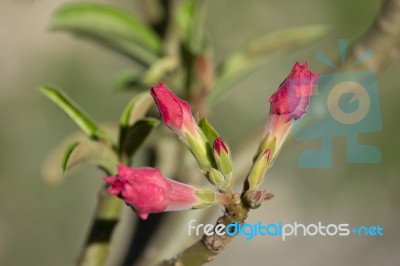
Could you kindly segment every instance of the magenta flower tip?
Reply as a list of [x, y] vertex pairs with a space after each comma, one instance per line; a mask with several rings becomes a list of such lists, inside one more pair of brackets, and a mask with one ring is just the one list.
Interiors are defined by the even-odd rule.
[[214, 144], [213, 145], [214, 149], [218, 155], [221, 155], [221, 151], [225, 151], [223, 152], [228, 153], [228, 149], [225, 144], [221, 137], [219, 137], [214, 140]]
[[155, 101], [160, 113], [160, 115], [165, 125], [170, 128], [179, 135], [181, 135], [186, 132], [194, 134], [197, 127], [191, 112], [191, 106], [185, 101], [176, 96], [172, 91], [168, 89], [166, 85], [160, 82], [158, 85], [151, 88], [151, 94]]
[[292, 118], [296, 120], [301, 118], [306, 112], [313, 89], [316, 85], [320, 74], [315, 74], [310, 71], [306, 62], [303, 64], [296, 62], [292, 69], [292, 71], [280, 86], [278, 90], [270, 97], [269, 101], [271, 105], [270, 113], [279, 115], [290, 114]]

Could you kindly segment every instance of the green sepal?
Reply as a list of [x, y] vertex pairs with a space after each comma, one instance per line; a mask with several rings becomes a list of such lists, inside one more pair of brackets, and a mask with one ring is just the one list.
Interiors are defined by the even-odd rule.
[[187, 140], [186, 144], [191, 152], [194, 156], [197, 161], [198, 162], [201, 169], [207, 172], [214, 164], [213, 160], [212, 162], [212, 157], [210, 157], [211, 153], [211, 149], [208, 144], [206, 138], [203, 134], [202, 132], [198, 132], [199, 137], [195, 139], [190, 135], [186, 133], [186, 140]]
[[215, 129], [208, 121], [206, 118], [204, 118], [200, 120], [198, 124], [200, 128], [206, 137], [212, 148], [213, 144], [213, 143], [216, 138], [218, 138], [219, 134], [218, 133]]
[[259, 185], [264, 181], [264, 177], [267, 169], [268, 169], [268, 158], [266, 158], [265, 154], [260, 154], [253, 164], [247, 178], [247, 181], [249, 185], [249, 189], [258, 189]]
[[225, 178], [225, 176], [218, 170], [214, 168], [211, 168], [208, 174], [209, 179], [210, 181], [218, 190], [223, 191], [228, 190], [226, 189], [230, 188], [230, 185]]
[[194, 205], [193, 208], [200, 208], [209, 207], [215, 204], [217, 198], [215, 192], [215, 191], [205, 187], [200, 187], [196, 186], [196, 190], [195, 194], [198, 198], [200, 202]]
[[270, 151], [270, 157], [272, 157], [275, 155], [276, 145], [276, 139], [275, 137], [271, 137], [268, 133], [262, 140], [259, 145], [259, 147], [254, 159], [254, 160], [261, 154], [265, 153], [265, 152], [268, 148]]
[[232, 159], [230, 155], [230, 152], [229, 149], [227, 154], [225, 151], [221, 151], [220, 155], [216, 154], [218, 153], [214, 151], [214, 158], [218, 167], [218, 168], [225, 177], [227, 177], [230, 175], [232, 175], [233, 169], [233, 164]]

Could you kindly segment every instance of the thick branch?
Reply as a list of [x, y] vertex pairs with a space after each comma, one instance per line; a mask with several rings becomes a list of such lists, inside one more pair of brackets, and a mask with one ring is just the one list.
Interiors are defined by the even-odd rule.
[[[161, 263], [162, 266], [179, 266], [186, 265], [195, 266], [202, 265], [212, 260], [229, 244], [233, 237], [225, 234], [221, 236], [214, 233], [212, 236], [203, 235], [202, 239], [197, 242], [193, 245], [182, 252], [175, 258]], [[242, 225], [247, 217], [248, 209], [240, 199], [239, 194], [234, 194], [231, 203], [226, 206], [224, 215], [219, 218], [216, 225], [221, 224], [228, 225], [237, 222]]]
[[383, 4], [382, 8], [373, 25], [365, 35], [360, 40], [355, 42], [350, 51], [348, 62], [355, 62], [363, 53], [369, 49], [372, 51], [372, 56], [362, 63], [365, 68], [374, 69], [378, 75], [383, 72], [391, 62], [392, 62], [399, 56], [400, 40], [400, 0], [386, 0]]

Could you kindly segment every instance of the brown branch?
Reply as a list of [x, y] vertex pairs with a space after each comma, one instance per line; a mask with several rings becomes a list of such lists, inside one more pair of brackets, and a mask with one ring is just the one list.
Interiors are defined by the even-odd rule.
[[[214, 234], [210, 236], [204, 235], [200, 240], [190, 247], [185, 250], [176, 257], [168, 261], [164, 261], [159, 265], [166, 266], [170, 265], [177, 266], [186, 265], [195, 266], [202, 265], [212, 260], [222, 251], [223, 251], [233, 238], [232, 236], [224, 235], [221, 236], [214, 233]], [[226, 206], [224, 215], [218, 219], [216, 225], [221, 224], [228, 225], [236, 222], [242, 225], [247, 217], [249, 209], [241, 200], [239, 194], [234, 194], [230, 204]]]
[[383, 4], [380, 12], [371, 28], [370, 28], [366, 34], [353, 44], [350, 50], [348, 62], [355, 62], [363, 53], [369, 49], [373, 52], [372, 57], [368, 58], [362, 63], [365, 68], [374, 69], [378, 75], [384, 71], [389, 65], [392, 62], [399, 56], [400, 40], [400, 0], [386, 0]]

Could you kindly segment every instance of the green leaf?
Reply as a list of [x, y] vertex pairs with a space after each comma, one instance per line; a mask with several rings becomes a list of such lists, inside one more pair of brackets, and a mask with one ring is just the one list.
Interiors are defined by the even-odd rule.
[[211, 148], [212, 148], [214, 141], [219, 135], [217, 131], [214, 128], [208, 121], [206, 118], [204, 118], [199, 121], [199, 126], [203, 132], [207, 139], [209, 143]]
[[125, 155], [129, 158], [134, 154], [150, 133], [153, 128], [159, 124], [159, 120], [152, 118], [146, 118], [142, 119], [145, 115], [153, 102], [152, 98], [148, 91], [136, 95], [127, 105], [120, 119], [120, 128], [119, 147], [120, 153]]
[[68, 145], [64, 152], [64, 154], [63, 158], [61, 162], [61, 166], [63, 174], [65, 174], [68, 166], [69, 157], [70, 158], [73, 151], [79, 146], [81, 142], [77, 141]]
[[91, 3], [77, 3], [66, 5], [57, 10], [51, 19], [50, 28], [54, 30], [64, 30], [99, 42], [104, 45], [133, 58], [143, 64], [148, 65], [155, 61], [162, 53], [161, 49], [162, 45], [160, 38], [152, 29], [148, 27], [132, 14], [120, 8], [106, 5]]
[[60, 90], [48, 86], [44, 86], [39, 88], [39, 90], [65, 112], [78, 126], [86, 135], [93, 139], [108, 139], [104, 131], [102, 131], [90, 117], [75, 103], [64, 93]]
[[216, 102], [226, 95], [233, 86], [239, 81], [254, 71], [267, 61], [271, 55], [288, 50], [307, 44], [320, 38], [326, 35], [328, 28], [324, 26], [305, 26], [307, 27], [302, 27], [278, 31], [266, 35], [249, 43], [244, 47], [227, 58], [217, 69], [217, 78], [215, 83], [207, 100], [208, 105]]
[[129, 158], [134, 154], [143, 143], [151, 132], [153, 128], [157, 127], [160, 122], [158, 119], [152, 118], [145, 118], [138, 121], [134, 124], [126, 128], [126, 134], [123, 142], [121, 146], [121, 153], [126, 155]]
[[[89, 140], [87, 137], [82, 131], [77, 131], [67, 136], [49, 152], [44, 161], [42, 167], [42, 176], [46, 184], [56, 185], [63, 181], [64, 177], [65, 177], [62, 169], [66, 166], [60, 167], [60, 163], [62, 163], [64, 157], [66, 157], [67, 150], [73, 151], [75, 147], [73, 147], [79, 143], [83, 143]], [[116, 139], [118, 134], [118, 126], [115, 124], [102, 124], [101, 127], [105, 129], [110, 135], [114, 139]]]
[[68, 170], [78, 165], [85, 163], [92, 164], [97, 166], [104, 170], [108, 174], [116, 174], [116, 167], [118, 163], [118, 157], [116, 153], [108, 146], [103, 143], [97, 142], [90, 140], [79, 142], [74, 142], [69, 145], [65, 150], [61, 165], [63, 174], [66, 174]]
[[120, 119], [120, 125], [123, 126], [128, 126], [132, 125], [138, 120], [144, 116], [152, 104], [153, 102], [152, 98], [149, 92], [148, 91], [140, 93], [136, 96], [128, 103], [123, 112]]

